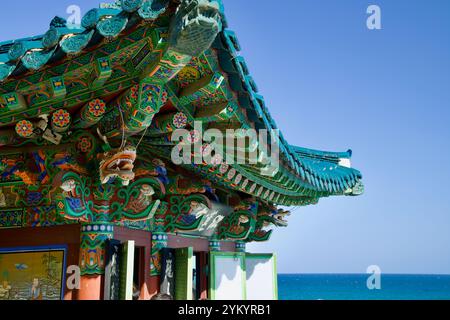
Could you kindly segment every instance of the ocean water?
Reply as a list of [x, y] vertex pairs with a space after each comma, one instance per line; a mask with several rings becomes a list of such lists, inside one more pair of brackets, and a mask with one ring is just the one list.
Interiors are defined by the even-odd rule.
[[381, 275], [381, 290], [369, 290], [367, 287], [368, 274], [279, 274], [278, 279], [279, 299], [282, 300], [450, 300], [450, 275]]

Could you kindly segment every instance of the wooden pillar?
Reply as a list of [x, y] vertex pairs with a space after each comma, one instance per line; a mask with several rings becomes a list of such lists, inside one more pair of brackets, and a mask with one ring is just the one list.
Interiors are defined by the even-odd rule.
[[141, 258], [142, 264], [139, 269], [143, 278], [143, 282], [141, 284], [140, 290], [141, 294], [140, 295], [139, 300], [149, 300], [153, 294], [149, 291], [151, 290], [151, 286], [150, 273], [148, 272], [150, 267], [151, 253], [151, 247], [149, 246], [144, 249], [142, 253], [144, 254]]
[[103, 280], [105, 269], [105, 258], [106, 240], [112, 239], [114, 230], [113, 225], [105, 223], [84, 223], [81, 227], [80, 261], [81, 276], [80, 287], [78, 294], [78, 300], [101, 300], [103, 295]]
[[151, 298], [156, 295], [160, 292], [160, 276], [151, 276], [149, 280], [149, 292], [150, 298]]
[[103, 290], [102, 286], [103, 280], [101, 275], [92, 276], [86, 275], [82, 275], [80, 283], [80, 289], [78, 293], [78, 300], [101, 300], [102, 298]]
[[208, 259], [209, 257], [207, 252], [200, 252], [199, 254], [198, 252], [199, 258], [199, 265], [197, 269], [198, 271], [199, 269], [200, 285], [200, 300], [207, 300], [208, 298], [208, 264], [209, 266]]
[[152, 247], [151, 252], [150, 273], [151, 277], [150, 278], [150, 287], [149, 285], [150, 296], [153, 296], [160, 292], [160, 287], [161, 263], [162, 262], [161, 249], [166, 248], [168, 243], [168, 237], [166, 233], [160, 232], [154, 232], [152, 235]]

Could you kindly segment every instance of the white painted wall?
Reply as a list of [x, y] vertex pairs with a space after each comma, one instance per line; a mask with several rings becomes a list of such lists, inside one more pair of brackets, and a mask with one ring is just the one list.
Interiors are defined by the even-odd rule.
[[277, 298], [274, 293], [276, 288], [274, 288], [275, 284], [274, 283], [274, 258], [252, 258], [246, 257], [246, 274], [247, 296], [247, 300], [274, 300]]
[[245, 278], [241, 266], [241, 262], [243, 258], [225, 257], [221, 257], [219, 256], [214, 259], [216, 259], [215, 282], [215, 300], [244, 300], [244, 295], [243, 288], [245, 288]]

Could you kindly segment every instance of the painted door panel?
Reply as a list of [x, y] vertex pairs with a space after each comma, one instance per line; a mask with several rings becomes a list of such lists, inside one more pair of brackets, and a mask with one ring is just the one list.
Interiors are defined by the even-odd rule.
[[193, 268], [193, 248], [191, 247], [189, 248], [177, 249], [175, 253], [175, 262], [176, 266], [175, 273], [175, 300], [193, 300], [192, 294]]
[[247, 297], [248, 300], [278, 300], [277, 277], [276, 256], [273, 254], [246, 254], [246, 275]]
[[209, 296], [211, 300], [246, 300], [246, 288], [245, 253], [240, 253], [210, 252], [210, 289]]

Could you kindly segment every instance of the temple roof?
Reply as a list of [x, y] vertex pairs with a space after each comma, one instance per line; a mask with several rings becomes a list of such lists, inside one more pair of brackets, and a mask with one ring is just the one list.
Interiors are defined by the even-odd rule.
[[0, 43], [0, 82], [11, 76], [17, 76], [29, 70], [38, 70], [49, 64], [62, 59], [66, 56], [75, 55], [106, 39], [114, 38], [124, 30], [133, 26], [138, 22], [136, 17], [128, 17], [129, 13], [137, 12], [140, 19], [155, 19], [165, 11], [167, 1], [125, 1], [122, 6], [118, 3], [109, 5], [103, 3], [102, 8], [89, 10], [83, 18], [80, 26], [69, 25], [64, 18], [56, 17], [52, 20], [48, 31], [43, 35], [9, 41]]
[[[36, 91], [39, 86], [34, 83], [47, 82], [55, 77], [67, 77], [67, 84], [72, 81], [72, 88], [76, 87], [78, 67], [86, 73], [93, 61], [108, 55], [113, 62], [114, 73], [120, 86], [105, 89], [108, 93], [119, 92], [132, 87], [136, 82], [142, 69], [141, 64], [129, 64], [127, 53], [133, 48], [135, 57], [145, 47], [138, 37], [148, 36], [150, 31], [167, 26], [175, 10], [168, 10], [178, 5], [177, 1], [151, 0], [137, 0], [121, 2], [88, 11], [82, 20], [81, 27], [72, 27], [63, 18], [56, 17], [51, 21], [49, 29], [44, 35], [0, 43], [0, 128], [10, 126], [21, 119], [37, 117], [44, 107], [51, 111], [51, 99], [62, 100], [57, 94], [49, 97], [41, 96], [34, 97], [30, 92]], [[271, 177], [261, 175], [251, 166], [233, 166], [244, 176], [261, 186], [260, 191], [243, 187], [244, 191], [262, 197], [269, 195], [274, 202], [289, 205], [312, 204], [321, 197], [333, 195], [356, 195], [362, 193], [361, 172], [350, 167], [351, 152], [328, 152], [308, 149], [290, 145], [280, 132], [281, 169]], [[213, 93], [203, 89], [197, 92], [193, 91], [184, 97], [174, 93], [171, 102], [193, 119], [198, 110], [198, 105], [210, 100], [224, 101], [234, 112], [225, 119], [210, 114], [203, 118], [211, 124], [223, 126], [237, 121], [242, 128], [269, 129], [278, 129], [244, 59], [238, 53], [241, 48], [235, 33], [227, 28], [221, 1], [213, 0], [219, 4], [222, 21], [222, 28], [212, 46], [197, 59], [192, 60], [186, 68], [207, 69], [201, 77], [218, 74], [223, 79], [217, 87], [222, 93], [221, 100]], [[192, 85], [177, 76], [168, 83], [168, 91], [173, 93]], [[84, 102], [74, 91], [74, 97], [67, 93], [67, 98], [61, 106], [68, 108]], [[6, 100], [12, 92], [16, 98], [27, 97], [25, 104], [8, 108]], [[154, 121], [144, 142], [150, 146], [161, 145], [153, 135]], [[38, 111], [26, 113], [27, 106], [35, 105], [39, 107]], [[129, 74], [123, 74], [121, 67], [127, 63]], [[206, 173], [210, 168], [201, 169], [192, 168]], [[140, 36], [135, 30], [146, 29]], [[88, 59], [82, 55], [93, 55]], [[100, 92], [94, 91], [92, 97]]]
[[[331, 152], [308, 149], [289, 145], [280, 131], [280, 147], [290, 166], [302, 180], [306, 180], [319, 191], [323, 191], [331, 193], [344, 193], [360, 183], [362, 175], [358, 170], [340, 165], [343, 159], [350, 159], [352, 155], [352, 151], [340, 152]], [[219, 49], [219, 59], [222, 69], [227, 72], [231, 88], [238, 93], [240, 106], [245, 108], [249, 118], [253, 119], [258, 128], [274, 129], [278, 128], [265, 103], [263, 96], [259, 94], [258, 88], [249, 71], [244, 59], [237, 54], [241, 47], [235, 33], [228, 30], [224, 30], [215, 42], [215, 47]]]

